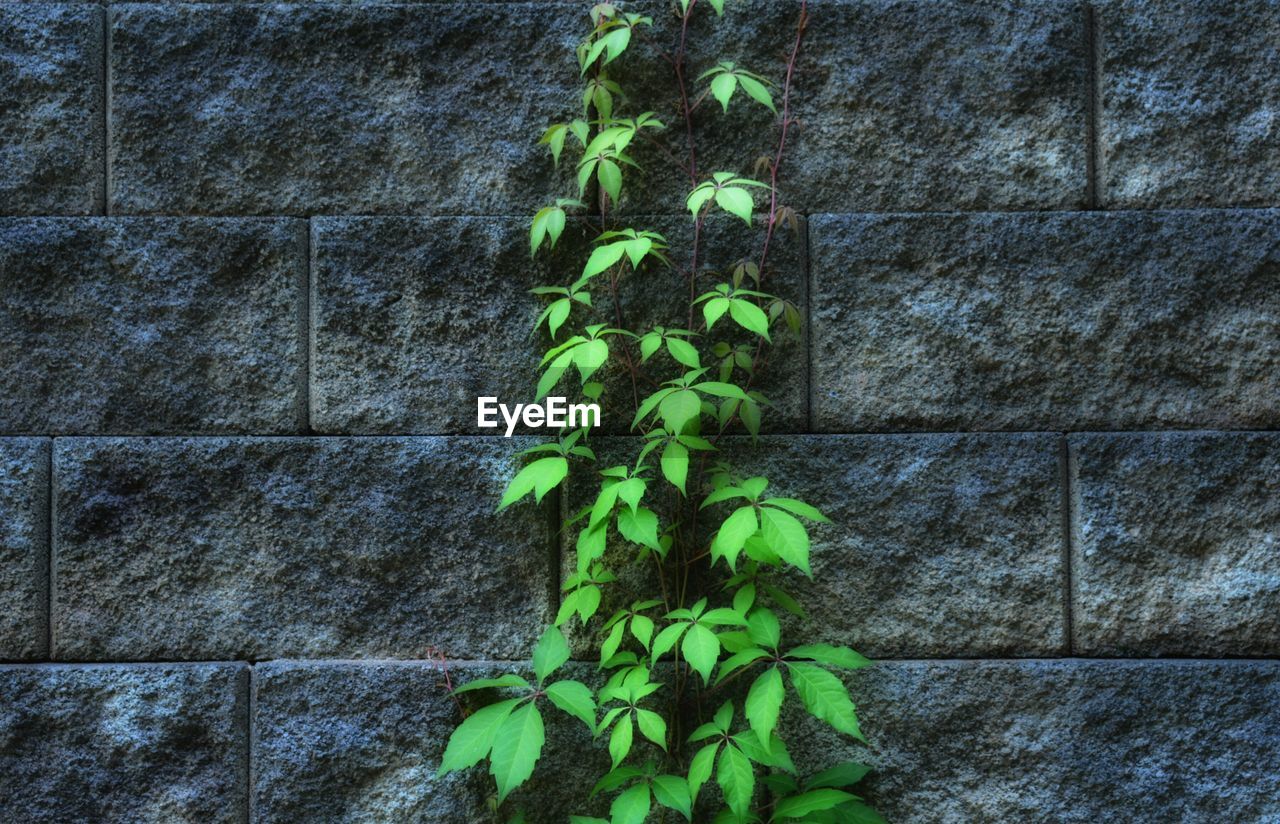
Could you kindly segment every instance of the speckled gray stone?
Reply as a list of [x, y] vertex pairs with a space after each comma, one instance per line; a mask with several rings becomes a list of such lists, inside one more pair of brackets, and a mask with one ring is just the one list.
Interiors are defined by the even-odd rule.
[[569, 167], [555, 174], [545, 148], [534, 144], [547, 123], [577, 110], [573, 48], [585, 22], [585, 8], [524, 3], [505, 6], [500, 16], [487, 6], [362, 4], [204, 5], [197, 14], [179, 5], [116, 5], [111, 12], [111, 195], [113, 207], [124, 213], [284, 214], [354, 213], [530, 214], [556, 193], [568, 194]]
[[1280, 245], [1280, 212], [1193, 212], [813, 217], [813, 415], [819, 431], [946, 429], [1074, 430], [1157, 427], [1268, 428], [1280, 424]]
[[[494, 794], [494, 784], [484, 767], [435, 778], [449, 735], [464, 718], [446, 691], [441, 672], [424, 662], [325, 663], [275, 662], [259, 666], [255, 672], [254, 766], [254, 807], [256, 819], [263, 822], [331, 821], [354, 822], [488, 822], [487, 802]], [[583, 724], [542, 701], [547, 737], [542, 760], [530, 783], [513, 794], [504, 809], [524, 808], [534, 824], [566, 821], [569, 814], [589, 811], [588, 793], [594, 781], [608, 770], [608, 758]], [[449, 664], [453, 684], [512, 671], [492, 664]], [[463, 696], [472, 709], [497, 697], [482, 693]], [[589, 679], [589, 666], [564, 676]]]
[[205, 659], [291, 657], [422, 657], [430, 646], [456, 657], [526, 658], [547, 616], [550, 569], [545, 515], [528, 503], [498, 515], [494, 511], [520, 443], [496, 439], [65, 439], [55, 445], [54, 652], [61, 659]]
[[0, 820], [30, 824], [61, 824], [72, 821], [135, 822], [142, 824], [194, 821], [239, 824], [248, 820], [248, 668], [242, 664], [0, 666], [0, 814]]
[[1272, 206], [1280, 204], [1280, 85], [1276, 81], [1276, 67], [1280, 62], [1280, 6], [1273, 0], [1237, 0], [1227, 3], [1204, 0], [1100, 0], [1096, 5], [1100, 77], [1098, 128], [1101, 195], [1112, 209], [1184, 206]]
[[1280, 661], [1123, 662], [1065, 661], [902, 662], [881, 664], [856, 675], [853, 692], [865, 733], [877, 750], [871, 755], [818, 722], [790, 719], [787, 740], [802, 771], [851, 757], [876, 764], [878, 772], [858, 787], [889, 821], [899, 824], [932, 822], [1047, 821], [1080, 824], [1114, 820], [1144, 824], [1276, 821], [1280, 811]]
[[1088, 95], [1084, 4], [1051, 0], [855, 0], [814, 3], [799, 76], [797, 112], [800, 119], [786, 174], [797, 199], [812, 211], [1073, 209], [1085, 204], [1087, 134], [1085, 112]]
[[1093, 655], [1280, 655], [1280, 435], [1272, 433], [1082, 434], [1071, 438], [1074, 495], [1073, 626], [1076, 652]]
[[47, 615], [49, 538], [48, 519], [50, 442], [42, 439], [22, 439], [0, 438], [0, 659], [21, 659], [41, 657], [47, 653]]
[[[799, 498], [818, 506], [834, 524], [811, 525], [813, 581], [791, 574], [786, 588], [804, 604], [809, 619], [791, 623], [789, 637], [850, 645], [867, 655], [895, 657], [983, 657], [1057, 654], [1065, 650], [1064, 543], [1062, 533], [1058, 436], [1049, 434], [767, 437], [757, 450], [740, 441], [733, 445], [729, 458], [745, 478], [758, 473], [770, 478], [769, 494]], [[720, 520], [731, 510], [717, 506], [713, 519]]]
[[306, 272], [304, 223], [292, 220], [60, 218], [0, 219], [0, 432], [43, 434], [274, 433], [296, 432], [303, 425], [301, 395], [305, 367], [302, 330]]
[[[315, 220], [312, 247], [314, 263], [312, 421], [317, 431], [329, 433], [495, 433], [476, 426], [476, 398], [490, 395], [509, 405], [534, 402], [540, 355], [550, 344], [543, 333], [529, 334], [544, 302], [527, 291], [534, 286], [563, 284], [575, 279], [587, 259], [594, 233], [571, 225], [553, 255], [530, 264], [527, 220], [484, 218], [326, 218]], [[620, 288], [624, 323], [632, 330], [646, 330], [657, 324], [683, 329], [688, 323], [688, 290], [681, 271], [648, 264], [639, 277], [627, 276]], [[776, 431], [803, 429], [807, 410], [805, 339], [778, 328], [769, 363], [756, 385], [776, 404], [765, 416], [766, 426]], [[729, 274], [737, 260], [758, 255], [760, 239], [738, 221], [709, 220], [701, 252], [707, 290]], [[807, 304], [803, 237], [784, 229], [774, 237], [765, 289], [790, 299], [804, 311]], [[630, 381], [621, 368], [603, 371], [607, 387], [603, 403], [607, 431], [628, 431], [635, 409]], [[693, 232], [689, 220], [672, 217], [632, 217], [627, 225], [662, 232], [669, 240], [675, 261], [687, 267]], [[589, 323], [616, 322], [606, 284], [595, 291], [597, 312], [577, 308], [568, 323], [575, 331]], [[650, 370], [663, 381], [674, 375], [668, 357], [656, 355]], [[714, 339], [745, 340], [727, 320], [716, 326]]]
[[91, 4], [0, 4], [0, 108], [0, 214], [92, 214], [102, 211], [104, 190], [103, 49], [103, 10]]

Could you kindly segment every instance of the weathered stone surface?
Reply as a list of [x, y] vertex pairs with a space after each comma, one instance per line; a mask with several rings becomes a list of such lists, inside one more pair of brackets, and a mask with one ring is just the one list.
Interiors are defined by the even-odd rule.
[[813, 211], [1070, 209], [1083, 206], [1086, 192], [1086, 51], [1083, 4], [1050, 0], [934, 0], [925, 3], [896, 0], [814, 3], [799, 76], [797, 113], [800, 118], [788, 172], [795, 198]]
[[[325, 820], [350, 822], [453, 822], [490, 820], [485, 803], [494, 793], [493, 781], [482, 767], [436, 779], [447, 739], [463, 717], [446, 691], [443, 676], [433, 665], [416, 662], [356, 664], [276, 662], [258, 666], [255, 672], [254, 766], [254, 809], [257, 820], [268, 823]], [[542, 760], [530, 783], [510, 797], [508, 809], [525, 808], [531, 822], [562, 822], [590, 807], [586, 796], [595, 780], [609, 769], [608, 757], [581, 722], [567, 717], [545, 701], [541, 703], [548, 734]], [[511, 671], [488, 664], [449, 664], [453, 684]], [[493, 699], [468, 694], [464, 699], [474, 707]], [[565, 676], [590, 680], [587, 666]]]
[[1276, 242], [1280, 212], [1260, 211], [991, 215], [814, 217], [813, 403], [815, 427], [823, 431], [883, 429], [1118, 429], [1144, 427], [1267, 428], [1280, 422], [1280, 252]]
[[501, 15], [476, 5], [305, 4], [201, 6], [199, 14], [167, 5], [122, 5], [111, 9], [111, 195], [113, 206], [128, 213], [294, 214], [403, 212], [506, 214], [530, 212], [557, 192], [566, 193], [571, 167], [554, 174], [546, 148], [534, 145], [546, 123], [575, 112], [577, 73], [572, 50], [583, 27], [580, 8], [525, 3], [505, 6]]
[[[316, 220], [312, 245], [314, 261], [312, 423], [319, 432], [369, 433], [495, 433], [476, 427], [476, 397], [495, 396], [508, 405], [533, 402], [541, 353], [550, 345], [544, 334], [530, 335], [541, 306], [528, 290], [536, 285], [565, 284], [576, 278], [588, 256], [593, 232], [571, 226], [553, 255], [530, 264], [527, 220], [484, 218], [325, 218]], [[776, 405], [765, 417], [768, 428], [785, 431], [803, 428], [807, 412], [807, 354], [804, 339], [779, 328], [768, 366], [757, 385]], [[629, 329], [646, 330], [656, 324], [683, 329], [688, 323], [688, 291], [681, 271], [650, 265], [637, 277], [627, 276], [620, 288], [623, 319]], [[793, 301], [803, 312], [807, 304], [803, 239], [783, 230], [774, 239], [765, 288]], [[704, 236], [703, 261], [724, 279], [737, 261], [758, 252], [758, 242], [740, 222], [710, 220]], [[631, 385], [621, 368], [605, 373], [607, 389], [603, 404], [608, 431], [628, 431], [635, 410]], [[664, 233], [680, 263], [693, 245], [689, 221], [672, 217], [635, 217], [631, 225]], [[606, 284], [595, 290], [595, 312], [578, 307], [569, 322], [575, 330], [591, 322], [616, 322]], [[740, 340], [727, 320], [715, 328], [717, 339]], [[655, 374], [671, 377], [665, 354], [654, 357]]]
[[[736, 443], [730, 458], [745, 476], [761, 473], [771, 479], [770, 494], [800, 498], [819, 507], [834, 523], [811, 526], [813, 582], [796, 573], [786, 588], [805, 605], [809, 620], [796, 622], [790, 635], [851, 646], [873, 657], [969, 657], [1055, 654], [1066, 648], [1058, 436], [1044, 434], [948, 435], [767, 438], [759, 449]], [[717, 506], [717, 521], [729, 511]]]
[[248, 669], [244, 664], [158, 665], [90, 665], [0, 666], [0, 820], [34, 824], [91, 821], [161, 822], [188, 821], [236, 823], [247, 821], [248, 763]]
[[103, 104], [103, 10], [90, 5], [34, 4], [0, 4], [0, 64], [6, 68], [0, 75], [0, 214], [92, 214], [103, 209], [104, 153]]
[[1071, 437], [1074, 497], [1073, 630], [1075, 651], [1082, 654], [1183, 655], [1280, 655], [1280, 434], [1167, 433], [1134, 435], [1081, 435]]
[[56, 442], [54, 649], [57, 658], [205, 659], [291, 657], [421, 657], [431, 646], [458, 657], [527, 657], [546, 617], [550, 585], [546, 520], [531, 504], [495, 516], [493, 508], [511, 471], [512, 442], [498, 439], [69, 439]]
[[1280, 133], [1275, 114], [1280, 105], [1280, 84], [1276, 84], [1275, 67], [1280, 61], [1280, 7], [1272, 0], [1239, 0], [1227, 4], [1192, 0], [1101, 0], [1096, 6], [1100, 71], [1098, 132], [1102, 195], [1108, 205], [1124, 209], [1181, 206], [1273, 206], [1280, 203]]
[[50, 444], [48, 440], [0, 438], [0, 659], [19, 659], [40, 657], [47, 653], [48, 554], [49, 550], [48, 517], [49, 486], [48, 467]]
[[19, 218], [0, 220], [0, 431], [43, 434], [214, 432], [292, 433], [303, 425], [300, 399], [304, 374], [302, 314], [306, 289], [305, 224], [291, 220]]
[[877, 749], [872, 755], [812, 719], [792, 720], [788, 742], [803, 773], [851, 756], [877, 765], [878, 771], [859, 788], [892, 823], [982, 821], [1126, 822], [1160, 824], [1168, 822], [1275, 821], [1280, 814], [1280, 754], [1274, 743], [1280, 736], [1280, 662], [1112, 662], [1078, 661], [890, 662], [860, 672], [853, 685], [865, 734]]

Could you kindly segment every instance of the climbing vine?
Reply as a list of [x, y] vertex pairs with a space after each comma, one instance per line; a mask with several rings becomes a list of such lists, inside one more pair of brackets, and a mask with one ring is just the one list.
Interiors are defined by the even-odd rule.
[[[868, 772], [860, 763], [840, 763], [803, 778], [797, 772], [778, 724], [788, 702], [848, 736], [862, 740], [854, 705], [835, 670], [859, 669], [871, 663], [849, 647], [783, 641], [782, 612], [804, 618], [803, 606], [785, 589], [789, 569], [810, 577], [810, 528], [828, 519], [803, 500], [771, 494], [767, 477], [741, 475], [726, 458], [726, 435], [757, 437], [771, 405], [758, 386], [776, 336], [800, 334], [801, 314], [787, 296], [773, 294], [771, 255], [776, 232], [798, 227], [798, 214], [780, 200], [779, 179], [792, 127], [794, 74], [810, 15], [803, 1], [785, 67], [777, 81], [725, 60], [698, 71], [688, 65], [690, 22], [696, 14], [725, 14], [725, 0], [674, 0], [680, 35], [670, 59], [684, 142], [680, 156], [661, 139], [671, 125], [633, 105], [613, 74], [654, 21], [606, 2], [590, 8], [590, 29], [576, 49], [583, 115], [548, 127], [541, 138], [556, 165], [575, 162], [576, 192], [556, 199], [533, 216], [529, 238], [532, 256], [557, 246], [571, 218], [596, 235], [581, 271], [532, 291], [545, 304], [536, 323], [547, 344], [536, 386], [537, 401], [556, 391], [602, 404], [611, 373], [623, 386], [610, 392], [609, 405], [629, 409], [634, 454], [619, 463], [598, 455], [588, 430], [579, 427], [523, 452], [528, 461], [509, 484], [498, 508], [538, 501], [568, 483], [590, 485], [589, 504], [566, 518], [563, 535], [575, 537], [559, 610], [532, 653], [533, 679], [514, 673], [470, 682], [451, 691], [495, 690], [502, 698], [470, 714], [451, 735], [440, 770], [443, 774], [488, 762], [496, 820], [524, 821], [523, 812], [505, 810], [508, 795], [532, 776], [545, 744], [544, 712], [553, 709], [580, 721], [607, 746], [610, 768], [584, 796], [572, 824], [638, 824], [672, 815], [718, 821], [878, 822], [882, 819], [849, 790]], [[688, 191], [681, 206], [693, 226], [690, 248], [676, 250], [661, 233], [618, 217], [617, 208], [637, 164], [632, 147], [655, 143]], [[695, 121], [745, 104], [757, 110], [775, 148], [748, 173], [700, 168]], [[627, 328], [622, 295], [639, 280], [663, 279], [686, 306], [670, 326]], [[742, 250], [734, 260], [711, 260], [703, 230], [712, 219], [739, 220], [761, 232], [757, 249]], [[594, 686], [559, 674], [572, 655], [566, 634], [595, 641], [600, 674]], [[618, 573], [633, 564], [652, 569], [654, 592], [633, 592]]]

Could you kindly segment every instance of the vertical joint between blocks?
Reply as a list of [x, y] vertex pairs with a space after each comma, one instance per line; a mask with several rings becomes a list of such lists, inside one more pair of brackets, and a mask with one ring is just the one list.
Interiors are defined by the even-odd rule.
[[1101, 210], [1103, 200], [1099, 150], [1100, 84], [1101, 80], [1099, 38], [1096, 7], [1087, 1], [1084, 6], [1085, 55], [1086, 63], [1085, 137], [1086, 143], [1086, 208], [1090, 210]]
[[1073, 656], [1076, 652], [1074, 619], [1075, 585], [1074, 552], [1077, 544], [1075, 533], [1078, 516], [1076, 509], [1076, 459], [1067, 433], [1061, 433], [1059, 443], [1060, 522], [1062, 534], [1063, 572], [1063, 587], [1064, 655]]
[[314, 293], [316, 285], [315, 245], [313, 239], [315, 227], [314, 218], [308, 217], [305, 224], [304, 236], [302, 241], [304, 263], [300, 288], [299, 332], [300, 338], [300, 365], [298, 385], [298, 428], [301, 433], [310, 435], [313, 431], [313, 421], [312, 389], [314, 384], [313, 373], [315, 361], [315, 304]]

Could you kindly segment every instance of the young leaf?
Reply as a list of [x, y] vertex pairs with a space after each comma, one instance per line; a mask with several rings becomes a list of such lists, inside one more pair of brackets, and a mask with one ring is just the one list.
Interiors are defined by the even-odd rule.
[[645, 783], [640, 783], [626, 790], [614, 799], [610, 808], [611, 824], [642, 824], [648, 816], [651, 808], [650, 793], [649, 787]]
[[553, 704], [564, 712], [583, 721], [594, 734], [596, 721], [596, 705], [591, 690], [579, 681], [565, 680], [546, 686], [546, 694]]
[[837, 730], [860, 740], [864, 740], [858, 723], [854, 706], [844, 686], [836, 676], [814, 664], [792, 663], [788, 665], [793, 686], [805, 707], [813, 716], [828, 723]]
[[658, 713], [645, 709], [636, 709], [636, 723], [644, 737], [665, 751], [667, 747], [666, 741], [667, 725], [664, 719]]
[[732, 72], [724, 72], [716, 76], [711, 83], [711, 91], [716, 100], [721, 103], [723, 111], [727, 113], [728, 106], [738, 82], [737, 78]]
[[642, 507], [633, 512], [629, 508], [624, 508], [619, 511], [617, 517], [617, 525], [619, 533], [626, 539], [661, 553], [661, 547], [658, 540], [658, 516], [651, 510]]
[[614, 727], [610, 739], [608, 747], [612, 760], [612, 767], [616, 769], [629, 753], [631, 749], [633, 738], [633, 728], [631, 715], [629, 712], [622, 715]]
[[451, 735], [436, 777], [474, 766], [491, 751], [499, 730], [523, 699], [509, 699], [480, 709], [464, 720]]
[[543, 720], [535, 704], [530, 702], [517, 709], [509, 715], [498, 730], [490, 758], [490, 771], [497, 783], [499, 804], [503, 801], [510, 792], [529, 778], [540, 756], [545, 739], [545, 730]]
[[785, 693], [781, 674], [776, 666], [767, 669], [754, 681], [748, 692], [744, 706], [745, 713], [751, 729], [755, 731], [762, 745], [768, 746], [773, 732], [776, 727]]
[[453, 689], [454, 695], [483, 689], [500, 688], [530, 688], [531, 686], [527, 680], [515, 674], [507, 674], [496, 678], [476, 679]]
[[736, 510], [725, 520], [712, 543], [710, 549], [712, 561], [723, 556], [732, 568], [736, 564], [736, 560], [746, 542], [759, 528], [754, 508], [750, 506], [744, 506]]
[[812, 660], [818, 663], [852, 670], [871, 665], [871, 661], [850, 648], [823, 644], [810, 644], [796, 647], [787, 653], [787, 657]]
[[743, 219], [750, 226], [754, 203], [750, 193], [743, 189], [735, 187], [724, 187], [717, 191], [715, 197], [716, 203], [724, 210]]
[[700, 624], [692, 624], [685, 635], [681, 645], [681, 655], [703, 678], [705, 684], [709, 682], [710, 676], [720, 653], [720, 643], [713, 632]]
[[679, 363], [692, 369], [697, 369], [701, 367], [700, 359], [697, 349], [686, 341], [673, 337], [668, 337], [665, 344], [673, 358]]
[[672, 440], [665, 447], [660, 460], [661, 469], [664, 477], [682, 493], [687, 494], [685, 487], [689, 467], [688, 450], [681, 444]]
[[746, 299], [735, 299], [730, 302], [729, 309], [731, 318], [742, 327], [761, 336], [767, 341], [771, 341], [769, 330], [769, 321], [763, 310]]
[[810, 541], [804, 526], [793, 516], [781, 510], [762, 508], [760, 514], [762, 536], [772, 550], [785, 561], [800, 569], [807, 576], [812, 578], [809, 559]]
[[814, 812], [832, 809], [841, 804], [851, 801], [856, 801], [857, 797], [849, 793], [834, 789], [817, 789], [800, 795], [780, 800], [775, 807], [774, 814], [775, 818], [791, 819], [802, 818]]
[[695, 392], [685, 389], [673, 393], [664, 397], [659, 404], [659, 413], [662, 417], [667, 431], [676, 434], [680, 434], [688, 422], [698, 417], [701, 411], [701, 401]]
[[549, 675], [565, 663], [570, 658], [570, 652], [568, 644], [560, 630], [554, 626], [549, 626], [542, 635], [533, 652], [533, 663], [536, 676], [540, 683]]
[[565, 457], [549, 457], [535, 461], [522, 469], [510, 483], [499, 506], [499, 512], [533, 491], [536, 501], [540, 502], [545, 495], [568, 475], [568, 463]]
[[733, 746], [726, 746], [720, 755], [717, 772], [717, 780], [721, 787], [726, 803], [737, 816], [745, 816], [749, 810], [755, 783], [754, 772], [748, 759], [740, 750]]
[[660, 804], [681, 813], [686, 819], [691, 821], [692, 811], [692, 800], [689, 783], [682, 777], [670, 775], [658, 775], [653, 779], [652, 789], [655, 800]]

